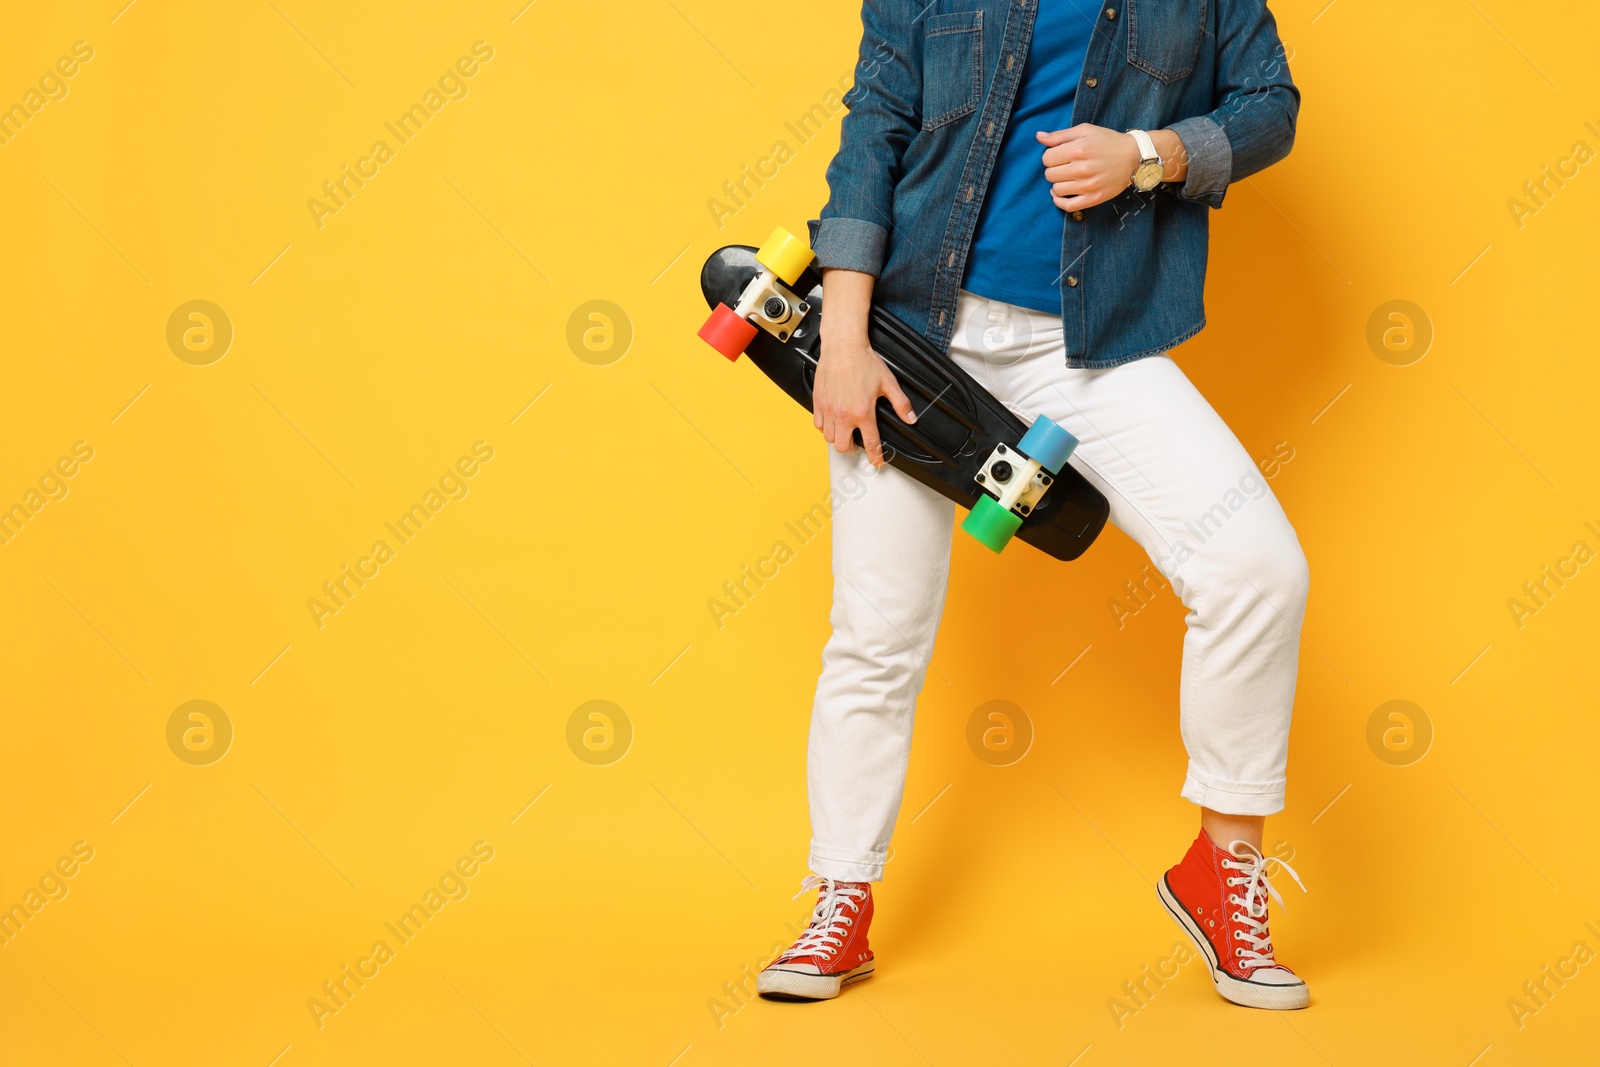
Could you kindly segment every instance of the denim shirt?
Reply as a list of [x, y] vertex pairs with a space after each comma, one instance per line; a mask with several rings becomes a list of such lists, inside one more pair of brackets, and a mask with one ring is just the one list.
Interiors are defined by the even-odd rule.
[[[1285, 51], [1264, 0], [1103, 0], [1077, 90], [1072, 120], [1118, 130], [1171, 128], [1189, 153], [1187, 179], [1142, 194], [1131, 186], [1103, 205], [1063, 214], [1061, 293], [1067, 365], [1105, 368], [1164, 351], [1198, 333], [1205, 325], [1203, 293], [1208, 244], [1208, 210], [1222, 205], [1228, 185], [1283, 159], [1292, 147], [1300, 96], [1289, 75]], [[965, 262], [1029, 48], [1038, 0], [865, 0], [857, 82], [847, 96], [839, 150], [828, 167], [829, 200], [809, 230], [820, 265], [875, 274], [875, 300], [944, 350], [949, 348]]]

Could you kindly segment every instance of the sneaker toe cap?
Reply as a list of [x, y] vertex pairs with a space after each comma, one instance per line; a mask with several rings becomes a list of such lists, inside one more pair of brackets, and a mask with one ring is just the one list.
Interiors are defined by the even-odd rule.
[[1286, 967], [1276, 966], [1257, 968], [1250, 974], [1249, 981], [1253, 984], [1268, 986], [1295, 986], [1304, 985], [1304, 981]]
[[811, 958], [802, 960], [784, 961], [770, 965], [766, 970], [775, 971], [783, 971], [793, 973], [809, 975], [821, 975], [824, 971]]

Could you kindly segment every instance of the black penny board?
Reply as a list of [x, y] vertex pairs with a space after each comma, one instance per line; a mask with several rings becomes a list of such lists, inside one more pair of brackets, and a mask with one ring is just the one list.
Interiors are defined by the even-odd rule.
[[[984, 493], [974, 478], [997, 445], [1015, 448], [1028, 426], [922, 335], [891, 314], [874, 305], [869, 316], [868, 336], [871, 346], [890, 367], [918, 414], [918, 422], [905, 425], [884, 398], [877, 403], [878, 427], [889, 464], [969, 510]], [[1015, 536], [1057, 559], [1072, 560], [1083, 554], [1104, 527], [1110, 509], [1106, 498], [1069, 464], [1064, 467]], [[823, 299], [821, 274], [813, 264], [788, 288], [811, 308], [786, 341], [759, 328], [744, 351], [749, 360], [808, 412], [812, 409], [812, 386], [820, 348], [818, 330]], [[712, 253], [702, 269], [701, 286], [708, 306], [736, 306], [747, 285], [761, 272], [753, 246], [732, 245]]]

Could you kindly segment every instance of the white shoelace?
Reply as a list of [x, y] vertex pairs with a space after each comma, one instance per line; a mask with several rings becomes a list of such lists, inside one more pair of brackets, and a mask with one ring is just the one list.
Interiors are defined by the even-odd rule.
[[796, 899], [819, 885], [822, 889], [809, 926], [794, 944], [774, 962], [780, 962], [807, 956], [829, 958], [841, 948], [849, 927], [853, 925], [852, 915], [845, 912], [859, 913], [862, 901], [867, 897], [867, 890], [811, 874], [804, 880], [800, 890], [790, 899]]
[[1268, 897], [1286, 909], [1285, 902], [1268, 877], [1267, 864], [1272, 863], [1288, 873], [1302, 891], [1306, 890], [1297, 873], [1286, 863], [1276, 857], [1265, 856], [1248, 842], [1236, 840], [1229, 845], [1229, 851], [1236, 859], [1220, 861], [1223, 868], [1242, 872], [1240, 876], [1227, 878], [1227, 886], [1245, 886], [1244, 897], [1229, 893], [1228, 902], [1242, 909], [1233, 913], [1231, 919], [1249, 929], [1234, 931], [1234, 939], [1248, 942], [1249, 948], [1236, 948], [1235, 953], [1242, 968], [1276, 967], [1267, 921]]

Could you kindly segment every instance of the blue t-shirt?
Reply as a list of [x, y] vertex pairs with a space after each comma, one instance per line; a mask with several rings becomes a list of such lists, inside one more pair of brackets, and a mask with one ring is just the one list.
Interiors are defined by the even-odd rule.
[[1100, 5], [1073, 0], [1041, 0], [1025, 65], [969, 253], [963, 288], [985, 297], [1053, 314], [1062, 313], [1060, 281], [1065, 213], [1053, 203], [1041, 158], [1045, 149], [1034, 135], [1071, 127], [1075, 94]]

